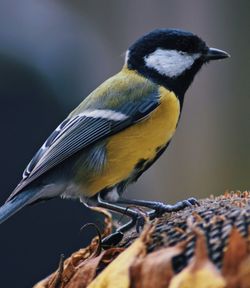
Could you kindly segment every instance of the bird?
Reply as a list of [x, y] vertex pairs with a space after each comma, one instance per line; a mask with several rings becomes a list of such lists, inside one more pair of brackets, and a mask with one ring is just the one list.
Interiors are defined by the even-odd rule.
[[24, 171], [20, 182], [0, 209], [0, 224], [5, 221], [25, 206], [57, 197], [79, 199], [87, 206], [89, 199], [99, 206], [126, 215], [132, 219], [117, 229], [117, 235], [121, 235], [139, 222], [141, 215], [137, 210], [123, 205], [136, 205], [150, 208], [148, 214], [152, 219], [166, 212], [173, 212], [198, 203], [196, 199], [192, 197], [172, 205], [160, 202], [131, 199], [127, 199], [122, 196], [128, 185], [136, 181], [162, 154], [168, 146], [176, 130], [183, 107], [185, 93], [192, 82], [194, 77], [203, 65], [211, 61], [230, 57], [227, 52], [214, 48], [210, 48], [200, 37], [190, 32], [177, 29], [168, 29], [164, 28], [154, 30], [143, 36], [133, 43], [126, 52], [125, 61], [122, 70], [104, 82], [86, 97], [76, 109], [72, 111], [47, 139], [32, 159]]

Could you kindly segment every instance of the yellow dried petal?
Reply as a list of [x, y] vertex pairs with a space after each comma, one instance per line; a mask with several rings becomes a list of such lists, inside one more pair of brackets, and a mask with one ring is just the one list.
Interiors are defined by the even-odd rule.
[[218, 270], [215, 266], [210, 260], [208, 256], [207, 248], [206, 243], [206, 239], [203, 232], [197, 228], [194, 231], [197, 237], [194, 256], [190, 264], [183, 270], [178, 274], [171, 280], [169, 288], [222, 288], [226, 287], [226, 283], [222, 276]]
[[129, 288], [130, 286], [129, 271], [130, 267], [134, 262], [137, 257], [144, 257], [146, 254], [146, 244], [145, 246], [146, 238], [151, 233], [152, 227], [148, 225], [144, 230], [139, 238], [129, 247], [123, 252], [111, 263], [88, 285], [88, 288]]
[[205, 265], [200, 269], [194, 272], [190, 271], [189, 267], [185, 269], [171, 280], [169, 288], [222, 288], [226, 287], [226, 284], [224, 280], [220, 274], [215, 268], [212, 264], [207, 263], [206, 265]]

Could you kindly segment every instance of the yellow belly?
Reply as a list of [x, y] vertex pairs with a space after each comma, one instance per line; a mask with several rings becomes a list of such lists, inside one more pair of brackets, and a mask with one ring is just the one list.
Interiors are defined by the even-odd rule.
[[174, 93], [169, 91], [166, 89], [161, 87], [159, 90], [160, 94], [160, 104], [151, 114], [148, 118], [134, 125], [111, 137], [110, 138], [107, 144], [107, 163], [103, 172], [103, 173], [90, 181], [88, 187], [87, 196], [92, 196], [106, 187], [110, 187], [128, 178], [131, 174], [139, 161], [145, 159], [154, 159], [158, 148], [166, 144], [172, 137], [175, 131], [178, 122], [180, 111], [180, 107], [179, 102]]

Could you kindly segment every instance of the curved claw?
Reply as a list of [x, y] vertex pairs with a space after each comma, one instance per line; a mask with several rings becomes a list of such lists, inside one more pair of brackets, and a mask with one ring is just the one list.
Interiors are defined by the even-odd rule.
[[144, 218], [141, 214], [137, 219], [136, 224], [136, 232], [138, 233], [142, 231], [140, 230], [142, 230], [144, 226], [146, 221], [145, 218], [145, 216]]
[[183, 209], [187, 207], [191, 207], [192, 205], [188, 200], [184, 200], [179, 202], [180, 204], [180, 208], [182, 206]]
[[191, 197], [187, 199], [192, 205], [196, 205], [200, 206], [200, 204], [196, 198], [192, 197]]
[[116, 245], [121, 241], [124, 235], [121, 231], [117, 231], [109, 235], [103, 239], [102, 238], [101, 245], [103, 249], [107, 249]]

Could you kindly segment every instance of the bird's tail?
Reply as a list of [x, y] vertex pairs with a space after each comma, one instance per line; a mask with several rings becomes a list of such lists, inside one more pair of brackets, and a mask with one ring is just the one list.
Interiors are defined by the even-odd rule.
[[16, 213], [25, 206], [31, 203], [34, 199], [37, 194], [37, 191], [31, 190], [25, 191], [18, 194], [13, 198], [5, 203], [4, 205], [0, 207], [0, 224], [7, 220], [10, 217]]

